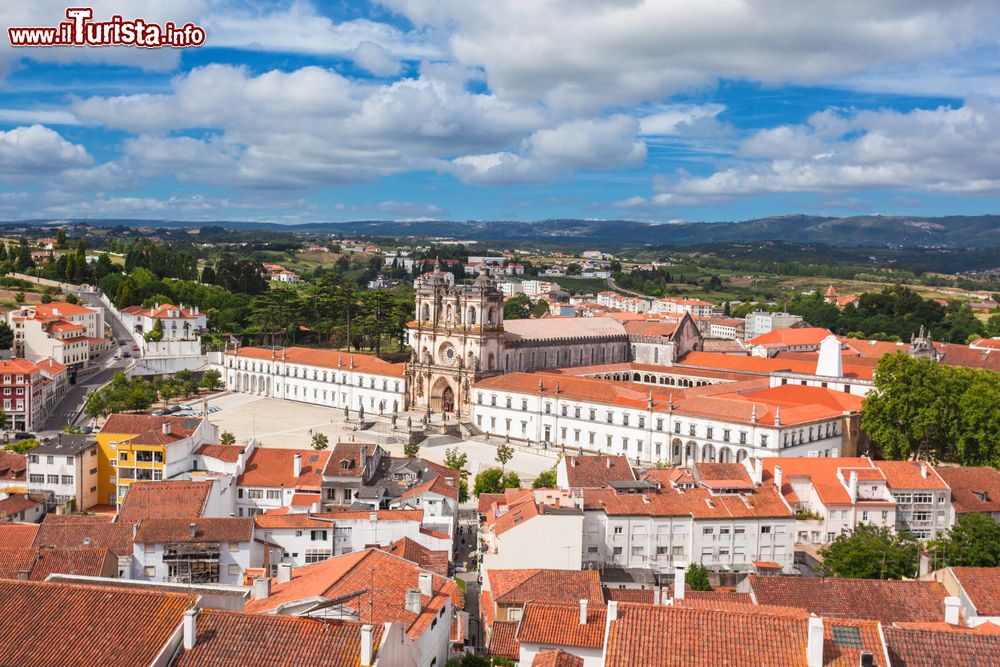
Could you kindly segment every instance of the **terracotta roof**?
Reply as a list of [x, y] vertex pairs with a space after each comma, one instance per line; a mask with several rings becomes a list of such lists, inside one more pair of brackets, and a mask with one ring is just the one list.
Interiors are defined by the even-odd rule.
[[0, 478], [7, 480], [26, 480], [25, 475], [27, 464], [27, 460], [25, 455], [10, 451], [0, 450]]
[[[193, 602], [189, 595], [127, 590], [44, 582], [0, 581], [0, 635], [3, 639], [3, 663], [13, 665], [31, 665], [35, 667], [103, 667], [109, 665], [123, 667], [153, 664], [157, 656], [180, 625], [183, 613]], [[95, 630], [95, 619], [100, 619], [100, 630]]]
[[[850, 505], [851, 501], [845, 485], [840, 480], [837, 474], [840, 469], [861, 471], [865, 468], [874, 469], [874, 465], [868, 458], [860, 457], [821, 458], [799, 457], [770, 457], [762, 459], [763, 469], [762, 480], [773, 484], [775, 466], [781, 466], [783, 471], [783, 481], [782, 492], [790, 502], [797, 503], [790, 483], [791, 477], [808, 477], [820, 500], [826, 505]], [[849, 471], [845, 477], [849, 477]]]
[[948, 594], [941, 584], [931, 581], [908, 581], [790, 577], [750, 575], [748, 581], [756, 603], [799, 608], [826, 617], [856, 618], [860, 615], [885, 623], [897, 621], [944, 621], [944, 599]]
[[634, 481], [636, 478], [626, 456], [582, 456], [567, 455], [564, 459], [564, 466], [566, 471], [569, 488], [604, 488], [612, 481]]
[[6, 548], [19, 548], [30, 547], [34, 543], [40, 524], [28, 523], [6, 522], [8, 523], [0, 523], [0, 545]]
[[46, 502], [46, 497], [42, 495], [17, 493], [10, 493], [8, 497], [0, 501], [0, 518], [8, 517], [36, 507]]
[[[787, 371], [812, 375], [816, 372], [816, 361], [791, 359], [781, 357], [767, 358], [719, 353], [694, 351], [687, 354], [675, 365], [681, 367], [691, 366], [710, 369], [734, 371], [767, 375], [779, 371]], [[853, 364], [845, 360], [843, 366], [843, 377], [871, 380], [873, 375], [873, 366], [867, 365]]]
[[623, 322], [624, 329], [629, 336], [661, 337], [668, 338], [672, 337], [678, 328], [678, 324], [674, 322], [668, 322], [653, 320], [632, 320]]
[[158, 308], [153, 307], [141, 309], [138, 313], [133, 313], [139, 315], [144, 315], [151, 318], [168, 319], [194, 319], [198, 317], [194, 310], [189, 308], [183, 308], [170, 304], [160, 304]]
[[30, 579], [34, 581], [44, 581], [49, 575], [53, 573], [89, 576], [117, 576], [118, 568], [118, 561], [116, 556], [106, 548], [81, 547], [77, 548], [43, 549], [37, 552], [30, 573]]
[[[197, 543], [212, 542], [235, 543], [251, 542], [254, 523], [253, 518], [245, 517], [237, 518], [222, 518], [172, 519], [165, 518], [147, 519], [141, 522], [135, 537], [135, 543]], [[191, 535], [190, 526], [193, 522], [196, 531]]]
[[131, 557], [133, 553], [132, 530], [133, 524], [126, 522], [114, 522], [114, 517], [106, 515], [62, 515], [48, 514], [39, 526], [34, 545], [36, 547], [77, 547], [86, 546], [107, 548], [117, 556], [121, 557], [126, 556]]
[[966, 632], [940, 632], [890, 627], [885, 627], [883, 630], [890, 660], [893, 667], [940, 667], [944, 665], [951, 667], [977, 667], [1000, 664], [1000, 639], [997, 635]]
[[978, 616], [1000, 616], [1000, 567], [985, 568], [965, 567], [951, 567], [952, 571], [972, 603], [975, 607]]
[[874, 461], [874, 465], [881, 470], [891, 489], [922, 489], [947, 490], [948, 486], [945, 482], [935, 471], [930, 463], [908, 460], [902, 461]]
[[732, 495], [714, 495], [706, 488], [677, 489], [668, 488], [643, 494], [635, 493], [618, 493], [612, 489], [589, 489], [584, 491], [584, 506], [586, 510], [604, 511], [607, 515], [668, 516], [690, 516], [700, 519], [743, 517], [790, 517], [793, 513], [772, 485], [761, 485], [750, 494]]
[[972, 342], [968, 347], [975, 348], [982, 348], [1000, 351], [1000, 338], [981, 338]]
[[518, 623], [514, 621], [493, 621], [489, 645], [489, 653], [494, 656], [503, 657], [516, 661], [520, 658], [519, 644], [517, 640]]
[[653, 604], [654, 598], [654, 591], [647, 589], [610, 588], [605, 587], [604, 591], [606, 599], [610, 601], [624, 602], [636, 604]]
[[366, 443], [346, 442], [338, 442], [334, 447], [329, 458], [328, 469], [323, 472], [328, 476], [345, 477], [359, 477], [363, 475], [364, 469], [362, 462], [362, 450], [367, 451], [367, 456], [371, 456], [370, 450], [374, 447]]
[[[212, 609], [205, 609], [199, 613], [196, 622], [196, 642], [193, 649], [182, 651], [173, 664], [177, 667], [296, 667], [303, 665], [322, 667], [357, 667], [360, 655], [361, 624], [339, 621], [327, 621], [295, 616], [252, 614]], [[373, 648], [378, 649], [384, 627], [376, 624], [373, 628]]]
[[754, 485], [745, 466], [740, 463], [726, 463], [698, 462], [693, 465], [693, 470], [696, 474], [697, 479], [706, 487], [715, 489], [720, 488], [754, 487]]
[[[731, 667], [758, 667], [762, 665], [805, 667], [807, 663], [808, 616], [796, 617], [679, 607], [624, 605], [618, 611], [618, 619], [610, 624], [605, 653], [607, 667], [630, 667], [641, 664], [653, 667], [682, 667], [688, 665], [727, 665]], [[859, 664], [861, 650], [868, 650], [876, 656], [876, 665], [885, 665], [878, 623], [824, 619], [824, 639], [823, 662], [824, 666], [855, 667]], [[844, 646], [834, 638], [834, 626], [856, 629], [855, 646]]]
[[407, 537], [401, 537], [385, 549], [388, 553], [398, 556], [415, 563], [421, 568], [443, 577], [448, 577], [449, 553], [445, 550], [433, 550]]
[[602, 606], [597, 608], [588, 604], [586, 624], [580, 624], [580, 604], [575, 604], [554, 604], [530, 603], [525, 606], [517, 634], [517, 641], [521, 644], [527, 643], [599, 649], [603, 644], [606, 616], [606, 609]]
[[272, 596], [247, 603], [246, 610], [253, 612], [279, 611], [282, 606], [319, 597], [330, 599], [345, 598], [343, 604], [355, 611], [362, 621], [370, 623], [401, 622], [407, 629], [407, 634], [414, 639], [422, 635], [437, 617], [439, 611], [453, 599], [457, 586], [454, 581], [432, 574], [433, 597], [422, 599], [423, 607], [419, 614], [409, 611], [405, 607], [406, 591], [418, 589], [421, 568], [406, 559], [372, 548], [335, 557], [294, 569], [291, 581], [272, 585]]
[[500, 570], [487, 570], [487, 575], [494, 600], [501, 604], [524, 604], [530, 602], [559, 603], [574, 604], [586, 598], [592, 606], [604, 607], [604, 595], [598, 570], [573, 570], [537, 569]]
[[146, 519], [192, 519], [199, 518], [203, 515], [212, 486], [210, 481], [142, 481], [131, 484], [119, 513], [118, 521], [137, 522]]
[[17, 579], [20, 572], [29, 573], [33, 564], [36, 551], [29, 547], [10, 548], [8, 547], [0, 547], [0, 579]]
[[692, 600], [723, 601], [729, 602], [752, 604], [752, 598], [750, 594], [733, 591], [721, 591], [717, 590], [709, 591], [701, 591], [687, 590], [685, 593], [685, 600]]
[[[322, 486], [323, 472], [331, 456], [329, 451], [279, 449], [275, 448], [257, 448], [250, 456], [243, 473], [238, 480], [238, 485], [247, 487], [288, 488], [319, 491]], [[297, 453], [301, 455], [301, 465], [299, 477], [294, 477], [294, 457]]]
[[37, 372], [38, 368], [36, 364], [23, 358], [11, 358], [13, 359], [0, 360], [0, 372], [6, 372], [28, 374]]
[[51, 374], [58, 374], [68, 370], [68, 366], [58, 362], [51, 358], [47, 358], [38, 362], [37, 366], [41, 369]]
[[209, 444], [207, 443], [200, 446], [195, 453], [196, 455], [214, 458], [227, 463], [237, 463], [240, 455], [246, 450], [243, 446], [237, 445]]
[[751, 339], [748, 343], [752, 345], [777, 346], [790, 346], [819, 345], [824, 338], [834, 334], [827, 329], [818, 327], [800, 327], [792, 328], [776, 329]]
[[403, 378], [405, 371], [405, 364], [388, 362], [371, 355], [354, 352], [345, 352], [333, 350], [298, 347], [277, 348], [273, 351], [268, 348], [244, 347], [236, 351], [225, 352], [229, 355], [239, 357], [274, 361], [326, 368], [349, 370], [353, 367], [354, 372]]
[[260, 528], [274, 529], [291, 528], [299, 529], [303, 528], [332, 529], [333, 523], [329, 521], [322, 521], [313, 517], [312, 513], [304, 512], [289, 512], [287, 508], [279, 508], [258, 514], [254, 517], [255, 525]]
[[448, 475], [436, 475], [429, 480], [416, 485], [403, 492], [399, 497], [404, 498], [414, 497], [425, 493], [432, 493], [457, 500], [459, 495], [459, 489], [454, 480], [459, 476], [458, 472], [453, 471]]
[[[191, 436], [202, 422], [202, 418], [167, 416], [159, 416], [147, 414], [116, 413], [111, 415], [102, 427], [99, 433], [134, 436], [131, 441], [135, 444], [162, 444]], [[164, 424], [170, 424], [171, 434], [163, 433]], [[142, 441], [144, 436], [149, 442]]]
[[973, 512], [1000, 512], [1000, 470], [990, 467], [958, 467], [938, 466], [934, 469], [944, 480], [951, 489], [952, 502], [956, 513], [960, 514]]
[[547, 651], [536, 654], [531, 664], [531, 667], [583, 667], [584, 663], [583, 659], [579, 657], [566, 652], [559, 649], [551, 651]]

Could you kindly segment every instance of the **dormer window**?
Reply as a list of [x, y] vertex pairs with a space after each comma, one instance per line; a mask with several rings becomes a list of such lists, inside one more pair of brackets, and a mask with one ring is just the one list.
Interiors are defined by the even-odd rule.
[[340, 461], [340, 465], [342, 470], [346, 470], [350, 469], [351, 465], [351, 461], [347, 459], [343, 459]]

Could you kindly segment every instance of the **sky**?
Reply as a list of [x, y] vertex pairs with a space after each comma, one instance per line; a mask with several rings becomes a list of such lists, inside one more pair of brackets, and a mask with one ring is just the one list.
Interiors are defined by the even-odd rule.
[[[118, 218], [263, 221], [285, 223], [351, 220], [536, 220], [556, 218], [717, 221], [796, 213], [837, 216], [883, 214], [922, 216], [1000, 214], [1000, 4], [993, 0], [684, 0], [385, 0], [379, 1], [93, 0], [94, 20], [123, 17], [204, 27], [205, 44], [196, 48], [74, 47], [14, 48], [0, 35], [0, 219]], [[66, 3], [34, 0], [0, 4], [3, 27], [54, 26], [64, 19]]]

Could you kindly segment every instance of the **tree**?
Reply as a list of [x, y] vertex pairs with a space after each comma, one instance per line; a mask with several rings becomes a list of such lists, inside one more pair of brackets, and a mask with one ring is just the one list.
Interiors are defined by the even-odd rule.
[[417, 442], [410, 442], [404, 445], [404, 456], [411, 459], [417, 458], [419, 454], [420, 448], [420, 444]]
[[7, 450], [15, 452], [19, 454], [25, 454], [30, 450], [40, 445], [40, 441], [33, 439], [23, 439], [6, 446]]
[[312, 445], [313, 449], [318, 450], [325, 450], [328, 448], [329, 442], [328, 436], [322, 433], [318, 432], [313, 434], [312, 439]]
[[0, 407], [0, 430], [6, 430], [8, 425], [8, 418], [5, 411]]
[[860, 524], [852, 531], [840, 534], [832, 543], [820, 550], [824, 560], [824, 568], [836, 576], [844, 578], [897, 579], [917, 576], [919, 564], [920, 545], [907, 533], [896, 533], [888, 527]]
[[24, 304], [26, 299], [25, 294], [23, 290], [18, 290], [15, 295], [15, 300], [17, 304]]
[[216, 389], [221, 386], [221, 373], [217, 370], [212, 369], [205, 371], [200, 382], [201, 387], [211, 391]]
[[42, 293], [40, 299], [41, 303], [46, 304], [53, 302], [52, 293], [53, 292], [51, 288], [46, 288]]
[[216, 280], [216, 273], [213, 267], [207, 264], [203, 269], [201, 275], [201, 282], [204, 284], [215, 284]]
[[66, 231], [63, 227], [57, 230], [56, 237], [56, 242], [55, 247], [58, 249], [62, 249], [66, 247]]
[[532, 303], [529, 297], [521, 292], [504, 303], [503, 316], [505, 320], [526, 319], [531, 316], [532, 308]]
[[467, 502], [469, 498], [468, 487], [468, 478], [470, 473], [468, 469], [468, 455], [456, 447], [445, 450], [445, 466], [460, 473], [459, 498], [460, 503]]
[[541, 488], [554, 488], [557, 484], [557, 475], [555, 467], [554, 465], [553, 467], [541, 472], [532, 484], [532, 488], [538, 489]]
[[484, 470], [475, 477], [473, 493], [478, 496], [484, 493], [501, 493], [508, 488], [520, 488], [520, 477], [514, 472], [504, 472], [501, 468], [492, 467]]
[[220, 436], [220, 443], [224, 445], [233, 445], [237, 442], [234, 434], [228, 431], [224, 431]]
[[145, 341], [157, 342], [161, 341], [163, 337], [163, 324], [161, 318], [156, 318], [152, 329], [144, 335]]
[[997, 567], [1000, 563], [1000, 524], [989, 515], [976, 513], [961, 515], [953, 527], [943, 535], [929, 544], [929, 549], [935, 568], [957, 566], [980, 567]]
[[92, 417], [109, 415], [117, 412], [146, 410], [156, 401], [158, 393], [152, 384], [140, 377], [127, 378], [122, 372], [118, 372], [113, 377], [110, 383], [104, 387], [89, 394], [85, 402], [84, 411]]
[[514, 456], [514, 448], [507, 444], [503, 443], [497, 447], [495, 460], [501, 465], [501, 469], [504, 469], [506, 465]]
[[74, 294], [70, 293], [65, 296], [65, 300], [67, 303], [75, 305], [79, 303], [79, 298]]
[[688, 569], [685, 576], [685, 584], [695, 591], [712, 591], [713, 589], [710, 582], [707, 569], [698, 563], [692, 563]]
[[6, 321], [0, 321], [0, 349], [9, 349], [13, 347], [14, 341], [14, 333]]

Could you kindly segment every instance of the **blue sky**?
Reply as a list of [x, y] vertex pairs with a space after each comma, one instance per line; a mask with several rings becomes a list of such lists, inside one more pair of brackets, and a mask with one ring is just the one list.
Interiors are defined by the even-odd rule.
[[[1000, 6], [983, 0], [919, 1], [905, 0], [777, 3], [769, 0], [674, 1], [668, 0], [387, 0], [380, 2], [253, 2], [249, 0], [100, 0], [93, 5], [97, 20], [116, 13], [157, 22], [196, 23], [207, 30], [206, 45], [195, 49], [76, 48], [16, 49], [0, 44], [0, 219], [90, 217], [301, 222], [367, 219], [538, 219], [564, 217], [718, 221], [786, 213], [935, 215], [998, 213], [1000, 201]], [[4, 27], [56, 25], [66, 4], [39, 0], [0, 7]]]

